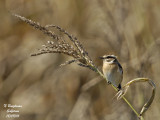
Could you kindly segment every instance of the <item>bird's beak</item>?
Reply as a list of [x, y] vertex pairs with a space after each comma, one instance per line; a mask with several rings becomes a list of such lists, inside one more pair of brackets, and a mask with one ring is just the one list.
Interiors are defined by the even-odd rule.
[[104, 57], [102, 56], [100, 56], [99, 59], [104, 59]]

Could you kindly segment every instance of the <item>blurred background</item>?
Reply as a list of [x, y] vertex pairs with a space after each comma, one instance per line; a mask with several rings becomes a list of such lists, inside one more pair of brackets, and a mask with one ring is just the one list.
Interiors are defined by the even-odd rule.
[[[160, 119], [160, 83], [159, 85], [160, 72], [160, 4], [159, 0], [102, 0], [64, 0], [0, 0], [0, 74], [0, 120], [85, 120], [138, 120], [137, 116], [133, 112], [126, 103], [122, 100], [117, 101], [114, 97], [116, 93], [112, 87], [104, 80], [91, 88], [85, 92], [81, 92], [81, 89], [84, 84], [98, 76], [97, 74], [90, 70], [73, 64], [63, 67], [59, 67], [60, 63], [73, 59], [67, 56], [58, 54], [47, 54], [34, 57], [30, 57], [30, 54], [33, 53], [51, 38], [34, 29], [30, 26], [11, 15], [9, 11], [26, 17], [42, 24], [42, 25], [53, 24], [60, 26], [72, 34], [76, 36], [86, 49], [96, 65], [101, 69], [102, 65], [102, 61], [97, 58], [105, 54], [113, 54], [117, 56], [124, 69], [124, 78], [122, 84], [122, 86], [129, 81], [138, 77], [146, 77], [152, 79], [155, 83], [157, 87], [156, 96], [151, 106], [144, 116], [145, 120], [156, 120]], [[130, 87], [126, 97], [132, 104], [138, 112], [151, 95], [152, 89], [148, 83], [139, 83]], [[23, 108], [14, 108], [14, 110], [19, 110], [19, 118], [6, 118], [7, 110], [4, 106], [4, 104], [21, 105]]]

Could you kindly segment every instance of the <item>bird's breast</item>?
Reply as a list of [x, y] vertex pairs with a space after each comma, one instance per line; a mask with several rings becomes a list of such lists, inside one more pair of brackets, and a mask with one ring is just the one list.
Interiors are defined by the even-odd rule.
[[122, 73], [119, 68], [118, 65], [114, 64], [104, 64], [103, 67], [103, 72], [108, 81], [109, 81], [116, 87], [118, 87], [122, 80], [122, 76], [123, 78]]

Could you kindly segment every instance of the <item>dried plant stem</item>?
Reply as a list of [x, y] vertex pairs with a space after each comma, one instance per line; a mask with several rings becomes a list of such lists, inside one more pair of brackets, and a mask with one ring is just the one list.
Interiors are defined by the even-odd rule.
[[[139, 118], [141, 119], [139, 120], [143, 120], [145, 119], [141, 116], [140, 115], [131, 104], [124, 96], [122, 97], [123, 99], [133, 111], [137, 116]], [[107, 81], [108, 81], [102, 73], [103, 72], [100, 72], [97, 68], [97, 73], [101, 76]], [[112, 85], [113, 88], [117, 91], [118, 91], [118, 89]]]
[[[77, 38], [70, 34], [66, 31], [60, 27], [55, 25], [49, 25], [43, 26], [38, 23], [26, 18], [16, 14], [11, 14], [14, 16], [25, 22], [31, 26], [39, 30], [45, 34], [45, 35], [49, 36], [53, 39], [57, 41], [55, 42], [51, 41], [47, 41], [49, 42], [41, 47], [37, 53], [31, 55], [34, 56], [35, 56], [48, 53], [59, 53], [67, 55], [72, 57], [73, 59], [69, 61], [66, 61], [62, 66], [70, 64], [75, 62], [76, 63], [80, 66], [83, 67], [85, 67], [97, 73], [102, 77], [108, 82], [108, 81], [101, 71], [95, 66], [92, 60], [85, 49], [84, 48]], [[116, 98], [123, 98], [123, 99], [133, 111], [137, 116], [140, 120], [144, 120], [143, 116], [142, 116], [147, 110], [150, 106], [153, 101], [155, 94], [155, 88], [156, 88], [154, 83], [152, 80], [145, 78], [139, 78], [132, 80], [123, 86], [123, 89], [118, 92], [118, 97]], [[126, 93], [129, 86], [130, 85], [136, 82], [147, 82], [151, 85], [153, 89], [151, 98], [147, 102], [142, 108], [140, 114], [136, 111], [129, 101], [124, 97], [125, 93]], [[102, 80], [96, 79], [95, 79], [87, 83], [82, 87], [82, 91], [86, 91], [87, 90], [101, 81]], [[50, 27], [52, 27], [64, 34], [68, 37], [71, 42], [71, 44], [65, 40], [61, 39], [63, 38], [48, 29]], [[117, 91], [118, 91], [116, 87], [115, 87], [111, 84], [113, 88]]]
[[[144, 120], [143, 116], [142, 116], [148, 109], [152, 103], [155, 96], [155, 92], [156, 88], [155, 83], [151, 80], [147, 78], [137, 78], [135, 79], [134, 79], [130, 81], [126, 84], [123, 86], [124, 91], [122, 90], [118, 92], [119, 96], [117, 97], [122, 98], [123, 98], [123, 99], [133, 111], [137, 116], [140, 120]], [[131, 104], [124, 96], [126, 93], [128, 89], [131, 84], [135, 83], [137, 82], [147, 82], [151, 85], [153, 90], [152, 91], [152, 95], [149, 100], [145, 103], [140, 112], [140, 115]], [[97, 69], [99, 68], [95, 68], [97, 73], [102, 77], [108, 82], [108, 81], [102, 73], [102, 72]], [[119, 90], [111, 84], [113, 88], [117, 91]], [[93, 83], [99, 83], [97, 82], [93, 81], [95, 82]], [[92, 83], [91, 81], [90, 83]], [[90, 87], [92, 87], [91, 85]]]
[[129, 106], [134, 112], [137, 116], [137, 117], [141, 116], [139, 114], [130, 103], [124, 96], [122, 97], [123, 99]]
[[[122, 90], [120, 91], [120, 95], [118, 96], [124, 96], [128, 89], [130, 85], [134, 84], [132, 83], [141, 82], [145, 82], [149, 83], [149, 84], [152, 88], [152, 94], [148, 101], [144, 104], [140, 112], [140, 116], [142, 116], [148, 109], [152, 103], [154, 99], [155, 95], [156, 87], [155, 83], [150, 79], [146, 78], [137, 78], [135, 79], [134, 79], [130, 81], [126, 84], [124, 85]], [[123, 92], [124, 91], [126, 92]]]

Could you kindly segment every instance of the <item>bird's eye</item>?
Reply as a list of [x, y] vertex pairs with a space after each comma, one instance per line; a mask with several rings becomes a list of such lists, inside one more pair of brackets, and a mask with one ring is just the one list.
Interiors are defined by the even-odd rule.
[[112, 58], [108, 59], [105, 59], [106, 62], [114, 62], [116, 60], [114, 59], [110, 59]]
[[111, 59], [105, 59], [106, 62], [111, 62]]

